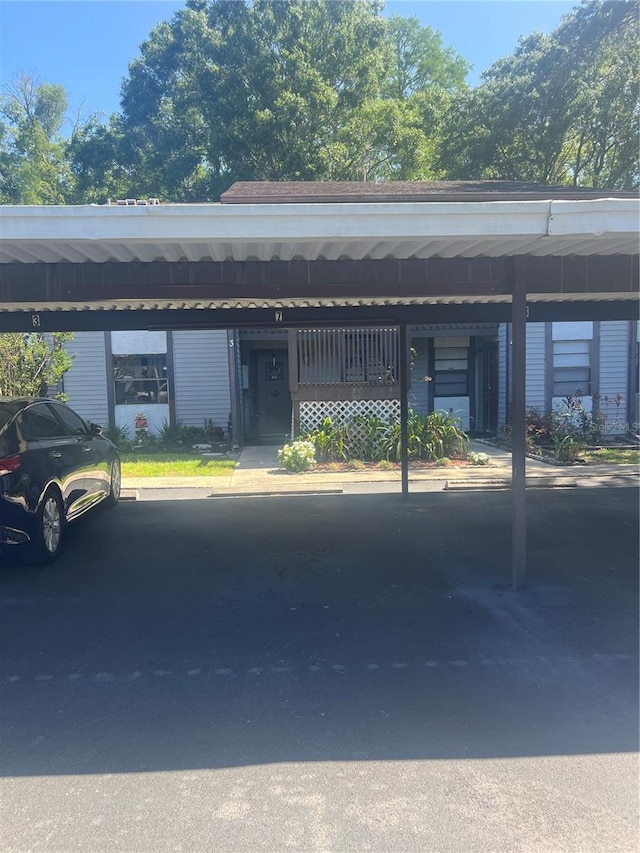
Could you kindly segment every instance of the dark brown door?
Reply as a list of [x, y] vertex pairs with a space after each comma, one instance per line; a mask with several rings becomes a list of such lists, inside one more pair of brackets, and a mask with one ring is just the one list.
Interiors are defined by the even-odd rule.
[[499, 353], [497, 341], [486, 341], [483, 346], [483, 431], [488, 432], [497, 432], [498, 412], [499, 368]]
[[277, 442], [290, 433], [291, 427], [291, 397], [289, 388], [288, 365], [288, 351], [284, 349], [256, 350], [257, 390], [258, 437], [263, 440], [272, 439]]

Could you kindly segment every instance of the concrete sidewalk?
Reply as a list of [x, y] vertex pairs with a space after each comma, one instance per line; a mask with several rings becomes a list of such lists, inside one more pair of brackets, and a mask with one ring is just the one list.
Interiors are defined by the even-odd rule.
[[[123, 478], [124, 497], [136, 497], [131, 493], [141, 490], [190, 489], [205, 490], [209, 495], [228, 496], [286, 494], [360, 492], [390, 492], [401, 491], [401, 476], [399, 470], [355, 470], [344, 472], [308, 472], [288, 475], [278, 464], [276, 446], [249, 446], [242, 451], [236, 469], [227, 477], [177, 477]], [[469, 450], [486, 453], [491, 459], [487, 466], [427, 468], [409, 468], [409, 491], [469, 490], [510, 489], [511, 477], [511, 453], [475, 440]], [[529, 488], [542, 487], [592, 487], [631, 486], [640, 484], [640, 468], [635, 465], [576, 465], [561, 467], [552, 465], [533, 459], [527, 459], [527, 484]]]

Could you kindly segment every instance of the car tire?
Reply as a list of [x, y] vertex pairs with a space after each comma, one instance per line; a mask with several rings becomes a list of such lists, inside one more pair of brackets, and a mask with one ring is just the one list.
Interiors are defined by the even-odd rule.
[[110, 483], [110, 490], [104, 502], [107, 507], [113, 507], [117, 505], [120, 499], [121, 485], [121, 467], [119, 459], [115, 459], [112, 464], [111, 468]]
[[60, 495], [55, 488], [49, 488], [45, 493], [36, 512], [32, 537], [29, 542], [23, 546], [21, 555], [23, 563], [30, 566], [45, 565], [55, 560], [60, 550], [64, 520]]

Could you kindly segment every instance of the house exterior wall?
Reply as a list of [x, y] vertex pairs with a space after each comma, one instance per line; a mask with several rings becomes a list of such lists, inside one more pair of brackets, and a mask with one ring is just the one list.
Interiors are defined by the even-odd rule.
[[65, 350], [74, 357], [72, 367], [63, 378], [63, 389], [69, 404], [84, 419], [98, 424], [105, 428], [109, 426], [109, 409], [107, 387], [105, 332], [76, 332], [72, 340], [65, 344]]
[[623, 431], [628, 423], [628, 371], [630, 336], [630, 324], [626, 322], [612, 321], [600, 321], [599, 378], [597, 389], [599, 396], [599, 407], [607, 420], [606, 429], [617, 432]]
[[546, 395], [547, 362], [546, 351], [546, 323], [532, 323], [527, 325], [526, 356], [526, 410], [535, 409], [543, 413], [547, 408]]
[[226, 431], [230, 412], [230, 394], [227, 332], [223, 330], [177, 331], [173, 333], [173, 348], [174, 394], [176, 418], [181, 424], [204, 427], [205, 421], [211, 420]]
[[[607, 417], [610, 431], [623, 433], [633, 412], [636, 368], [631, 363], [636, 354], [636, 328], [626, 321], [603, 321], [593, 324], [556, 324], [533, 323], [527, 325], [527, 373], [526, 406], [546, 413], [554, 403], [552, 365], [554, 340], [579, 340], [593, 334], [592, 386], [599, 399], [600, 408]], [[226, 430], [231, 406], [227, 332], [219, 330], [177, 331], [166, 337], [170, 350], [170, 393], [176, 420], [182, 424], [202, 427], [209, 419]], [[134, 407], [114, 407], [112, 370], [107, 342], [113, 340], [114, 352], [124, 348], [134, 352], [143, 347], [143, 336], [133, 332], [128, 344], [120, 337], [98, 332], [78, 332], [64, 347], [75, 356], [71, 370], [64, 377], [64, 390], [72, 407], [88, 420], [108, 427], [110, 420], [120, 421], [117, 410], [126, 408], [135, 416]], [[429, 373], [429, 340], [433, 335], [412, 337], [413, 363], [410, 405], [417, 413], [427, 413], [430, 407], [429, 383], [423, 381]], [[510, 369], [509, 324], [501, 324], [497, 330], [499, 358], [498, 424], [503, 426], [508, 420], [509, 381]], [[145, 351], [153, 340], [157, 352], [161, 348], [158, 335], [154, 338], [143, 332]], [[239, 383], [247, 381], [246, 370], [239, 364]], [[163, 419], [169, 420], [169, 407], [162, 406]], [[150, 418], [150, 427], [157, 427], [156, 419]], [[449, 401], [447, 408], [460, 406]], [[477, 395], [483, 392], [477, 381]], [[585, 401], [589, 408], [590, 398]]]

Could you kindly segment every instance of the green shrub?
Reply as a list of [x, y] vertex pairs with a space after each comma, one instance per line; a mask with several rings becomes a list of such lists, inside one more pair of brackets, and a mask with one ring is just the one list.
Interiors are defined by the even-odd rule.
[[313, 442], [306, 440], [298, 440], [286, 445], [278, 451], [278, 458], [282, 466], [290, 473], [302, 472], [308, 470], [315, 462], [315, 448]]
[[325, 417], [319, 425], [314, 430], [301, 429], [301, 440], [312, 442], [315, 448], [317, 461], [324, 462], [344, 461], [348, 455], [346, 443], [346, 435], [347, 431], [345, 425], [334, 425], [330, 417]]
[[128, 426], [121, 426], [113, 425], [102, 431], [103, 435], [119, 448], [123, 448], [130, 444], [130, 432]]
[[386, 457], [386, 440], [391, 424], [382, 420], [376, 416], [359, 415], [352, 419], [347, 426], [346, 435], [346, 442], [349, 458], [365, 461], [378, 461]]
[[575, 462], [583, 450], [585, 446], [584, 442], [571, 435], [560, 436], [560, 435], [553, 436], [553, 451], [555, 461], [566, 464]]
[[171, 424], [166, 420], [164, 420], [162, 426], [158, 431], [158, 440], [164, 445], [170, 447], [177, 447], [184, 446], [186, 443], [184, 437], [184, 429], [183, 425], [179, 423]]
[[490, 458], [488, 454], [480, 452], [469, 452], [467, 455], [467, 460], [472, 464], [478, 466], [487, 466], [490, 462]]

